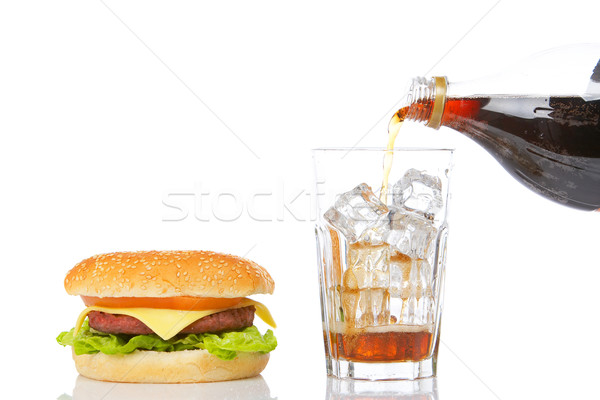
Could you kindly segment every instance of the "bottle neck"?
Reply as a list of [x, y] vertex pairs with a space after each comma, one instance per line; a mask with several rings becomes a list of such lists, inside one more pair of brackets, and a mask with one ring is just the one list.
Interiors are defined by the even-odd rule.
[[441, 125], [442, 117], [446, 100], [447, 89], [448, 85], [445, 77], [433, 77], [429, 79], [422, 77], [418, 77], [413, 79], [409, 88], [406, 100], [406, 106], [408, 109], [406, 119], [423, 123], [428, 127], [438, 130]]

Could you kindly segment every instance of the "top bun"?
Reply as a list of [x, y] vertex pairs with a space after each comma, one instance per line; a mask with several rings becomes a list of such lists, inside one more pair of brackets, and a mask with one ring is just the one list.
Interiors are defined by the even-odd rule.
[[97, 255], [82, 261], [69, 271], [64, 282], [67, 294], [100, 297], [169, 297], [184, 296], [230, 298], [237, 297], [245, 297], [253, 294], [272, 293], [274, 288], [274, 282], [266, 270], [254, 262], [240, 257], [208, 251], [143, 251], [112, 253]]

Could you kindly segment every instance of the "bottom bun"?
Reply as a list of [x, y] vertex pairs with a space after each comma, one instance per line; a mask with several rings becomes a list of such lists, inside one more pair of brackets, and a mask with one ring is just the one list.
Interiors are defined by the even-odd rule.
[[77, 371], [83, 376], [93, 379], [105, 381], [136, 383], [180, 383], [213, 382], [240, 379], [256, 376], [263, 371], [269, 359], [269, 355], [256, 352], [249, 353], [245, 352], [238, 353], [236, 358], [228, 361], [219, 359], [204, 349], [169, 352], [143, 351], [136, 350], [132, 353], [123, 355], [108, 355], [101, 353], [77, 355], [73, 355]]

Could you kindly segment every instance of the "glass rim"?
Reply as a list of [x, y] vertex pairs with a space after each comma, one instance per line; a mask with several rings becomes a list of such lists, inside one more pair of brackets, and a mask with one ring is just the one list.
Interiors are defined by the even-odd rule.
[[387, 152], [385, 151], [402, 152], [448, 152], [452, 153], [457, 149], [448, 147], [395, 147], [392, 149], [388, 149], [385, 147], [320, 147], [311, 149], [311, 152], [341, 152], [341, 151], [349, 153], [354, 151], [358, 151]]

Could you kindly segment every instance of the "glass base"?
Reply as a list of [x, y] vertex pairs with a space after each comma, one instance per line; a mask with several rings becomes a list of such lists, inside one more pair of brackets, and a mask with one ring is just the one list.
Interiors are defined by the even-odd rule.
[[343, 360], [343, 359], [338, 360], [330, 359], [326, 360], [326, 366], [328, 375], [343, 379], [348, 378], [352, 379], [376, 381], [381, 380], [413, 380], [417, 379], [435, 377], [437, 370], [437, 364], [435, 360], [435, 355], [430, 358], [416, 362], [411, 361], [401, 362], [388, 362], [384, 363], [372, 362], [359, 362]]
[[427, 378], [415, 380], [399, 380], [373, 381], [346, 379], [338, 379], [334, 377], [327, 377], [327, 383], [326, 400], [346, 400], [373, 399], [386, 400], [390, 399], [401, 400], [438, 400], [438, 391], [436, 378]]

